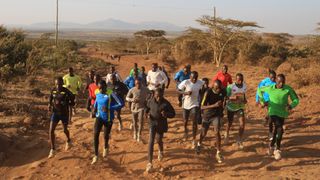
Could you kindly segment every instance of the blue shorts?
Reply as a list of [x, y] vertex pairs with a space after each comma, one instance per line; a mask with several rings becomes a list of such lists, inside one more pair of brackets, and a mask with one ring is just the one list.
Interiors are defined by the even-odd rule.
[[51, 121], [58, 123], [59, 123], [60, 119], [61, 120], [63, 124], [68, 125], [69, 120], [68, 115], [61, 115], [59, 114], [53, 113], [51, 117]]

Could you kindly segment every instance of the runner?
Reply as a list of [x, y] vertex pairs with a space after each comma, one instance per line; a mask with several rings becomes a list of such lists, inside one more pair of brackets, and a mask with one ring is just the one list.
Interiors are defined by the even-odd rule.
[[[269, 77], [265, 78], [264, 80], [259, 83], [258, 88], [264, 87], [266, 86], [270, 86], [276, 84], [276, 72], [270, 69], [269, 70]], [[273, 136], [273, 126], [272, 122], [267, 114], [265, 117], [266, 122], [264, 123], [269, 126], [269, 132], [268, 137], [270, 141], [272, 140]], [[269, 101], [269, 97], [267, 93], [263, 93], [263, 97], [265, 102], [267, 102]], [[260, 102], [258, 92], [258, 90], [257, 89], [256, 98], [256, 102], [259, 106]]]
[[171, 81], [170, 77], [167, 71], [166, 71], [164, 66], [160, 66], [159, 69], [160, 71], [164, 72], [164, 73], [166, 76], [168, 80], [167, 83], [167, 85], [163, 84], [162, 89], [166, 89], [164, 88], [168, 89]]
[[236, 82], [232, 84], [227, 87], [227, 95], [228, 99], [227, 106], [227, 116], [228, 122], [226, 131], [225, 136], [225, 143], [227, 144], [229, 141], [229, 132], [232, 125], [234, 119], [234, 115], [238, 115], [240, 124], [239, 130], [239, 134], [237, 142], [239, 149], [243, 149], [243, 136], [245, 128], [245, 105], [247, 101], [245, 94], [247, 90], [246, 84], [244, 83], [244, 79], [243, 74], [239, 73], [236, 76]]
[[[75, 107], [74, 105], [72, 109], [70, 109], [69, 114], [69, 121], [71, 121], [73, 113], [76, 114], [77, 97], [78, 94], [82, 85], [81, 78], [77, 75], [74, 74], [74, 71], [72, 67], [69, 68], [69, 73], [63, 77], [64, 84], [64, 88], [65, 87], [72, 92], [75, 97]], [[72, 111], [73, 108], [73, 112]]]
[[136, 63], [134, 63], [134, 67], [130, 70], [130, 72], [129, 76], [133, 76], [135, 71], [136, 73], [137, 71], [137, 75], [141, 74], [140, 73], [140, 69], [138, 68], [138, 64]]
[[107, 80], [106, 81], [107, 84], [111, 82], [111, 76], [114, 75], [115, 75], [117, 81], [121, 81], [122, 83], [122, 79], [118, 72], [116, 71], [115, 66], [111, 66], [110, 68], [110, 72], [106, 75], [108, 76], [103, 77]]
[[163, 91], [159, 88], [158, 88], [154, 90], [154, 97], [151, 98], [148, 102], [146, 111], [146, 115], [149, 119], [149, 128], [150, 126], [149, 133], [149, 140], [148, 159], [149, 161], [146, 168], [146, 171], [149, 172], [151, 171], [153, 166], [152, 163], [153, 159], [154, 143], [155, 138], [157, 135], [157, 140], [159, 147], [158, 155], [158, 159], [160, 162], [163, 158], [163, 141], [162, 141], [164, 133], [168, 131], [168, 125], [167, 118], [174, 118], [175, 116], [175, 111], [170, 102], [166, 100], [163, 96]]
[[[274, 155], [276, 160], [281, 160], [281, 140], [282, 140], [284, 120], [288, 117], [290, 111], [294, 108], [299, 104], [299, 100], [294, 90], [289, 86], [285, 84], [286, 82], [285, 76], [283, 74], [279, 74], [276, 79], [276, 85], [272, 85], [267, 87], [262, 87], [258, 89], [258, 93], [260, 101], [262, 107], [267, 106], [268, 108], [268, 114], [272, 122], [275, 127], [273, 134], [273, 138], [270, 144], [269, 149], [269, 155]], [[269, 102], [266, 102], [264, 98], [264, 93], [268, 93], [269, 97]], [[288, 98], [289, 96], [292, 102], [293, 103], [289, 104]]]
[[231, 75], [228, 72], [228, 67], [227, 65], [223, 65], [222, 70], [217, 73], [212, 79], [212, 82], [215, 82], [215, 80], [220, 80], [222, 83], [223, 88], [227, 88], [228, 84], [232, 84], [233, 83]]
[[145, 68], [143, 65], [141, 68], [140, 78], [141, 76], [142, 82], [141, 80], [142, 85], [146, 87], [147, 85], [147, 74], [145, 72]]
[[197, 148], [197, 152], [200, 153], [200, 149], [202, 144], [202, 142], [206, 135], [211, 123], [213, 123], [215, 133], [216, 141], [216, 147], [217, 151], [216, 155], [216, 159], [218, 163], [222, 163], [223, 158], [221, 154], [221, 139], [220, 132], [221, 122], [223, 115], [224, 106], [223, 105], [225, 101], [226, 93], [225, 89], [222, 88], [222, 84], [220, 80], [216, 80], [213, 84], [213, 85], [212, 89], [208, 89], [205, 93], [203, 99], [202, 98], [201, 108], [204, 112], [203, 117], [202, 128]]
[[[86, 78], [86, 84], [85, 88], [83, 92], [83, 94], [85, 94], [87, 90], [89, 93], [89, 87], [91, 83], [95, 83], [94, 82], [95, 71], [94, 70], [90, 70], [88, 73], [87, 77]], [[88, 111], [92, 111], [90, 110], [91, 106], [91, 103], [90, 94], [88, 94], [87, 102], [86, 103], [86, 107]]]
[[94, 82], [90, 84], [88, 89], [89, 93], [89, 95], [91, 102], [90, 100], [90, 105], [88, 111], [91, 112], [92, 112], [92, 109], [96, 99], [96, 96], [98, 89], [99, 91], [98, 84], [101, 80], [101, 79], [100, 75], [96, 74], [94, 77]]
[[138, 76], [138, 71], [134, 71], [132, 77], [131, 75], [127, 77], [125, 81], [124, 80], [124, 84], [129, 88], [127, 89], [131, 89], [135, 87], [135, 79], [143, 80], [141, 79], [142, 78]]
[[[174, 80], [176, 81], [176, 85], [178, 88], [178, 86], [181, 82], [185, 80], [190, 79], [191, 70], [191, 66], [186, 65], [183, 69], [184, 70], [181, 70], [175, 74]], [[179, 94], [178, 99], [179, 103], [179, 107], [183, 106], [182, 105], [182, 99], [183, 95], [181, 94]]]
[[182, 81], [178, 86], [179, 91], [178, 92], [182, 94], [183, 94], [183, 106], [182, 104], [183, 112], [183, 117], [185, 122], [184, 125], [185, 132], [184, 135], [185, 140], [187, 140], [188, 134], [188, 122], [190, 115], [193, 123], [192, 133], [193, 135], [192, 148], [195, 149], [196, 147], [196, 137], [198, 125], [198, 121], [201, 120], [200, 116], [200, 112], [199, 105], [200, 107], [199, 96], [199, 92], [202, 87], [204, 83], [203, 81], [199, 80], [198, 79], [198, 72], [194, 71], [190, 74], [190, 79]]
[[75, 106], [74, 105], [74, 95], [68, 89], [63, 87], [63, 81], [62, 77], [59, 77], [55, 79], [55, 88], [52, 89], [50, 95], [48, 108], [49, 112], [52, 112], [49, 132], [51, 148], [48, 158], [52, 158], [54, 156], [55, 152], [55, 130], [60, 120], [62, 121], [64, 132], [67, 138], [66, 147], [65, 145], [65, 150], [67, 150], [70, 148], [71, 144], [70, 134], [68, 128], [68, 123], [70, 123], [70, 119], [68, 118], [69, 114], [69, 107]]
[[[110, 86], [111, 84], [112, 88], [112, 90], [115, 95], [120, 98], [122, 102], [124, 102], [126, 94], [128, 93], [128, 89], [126, 85], [120, 81], [119, 80], [116, 75], [117, 74], [112, 74], [110, 81], [111, 80]], [[123, 127], [121, 115], [121, 109], [117, 109], [119, 110], [116, 110], [117, 118], [119, 121], [119, 123], [118, 130], [121, 131]]]
[[158, 69], [158, 65], [157, 63], [153, 63], [152, 66], [152, 70], [149, 71], [147, 77], [147, 81], [149, 90], [153, 91], [154, 90], [158, 88], [162, 88], [163, 86], [163, 85], [167, 84], [168, 80], [167, 76], [163, 72]]
[[149, 89], [144, 86], [142, 86], [141, 80], [137, 79], [135, 81], [135, 87], [131, 89], [130, 90], [126, 97], [126, 100], [131, 103], [132, 103], [131, 108], [132, 116], [133, 132], [134, 132], [133, 136], [134, 140], [138, 141], [139, 143], [141, 140], [141, 133], [143, 128], [144, 118], [145, 111], [148, 97], [149, 97], [150, 93]]
[[100, 81], [98, 85], [99, 89], [100, 92], [96, 95], [96, 100], [94, 106], [94, 110], [93, 112], [96, 116], [96, 118], [94, 126], [94, 148], [95, 154], [94, 156], [91, 164], [95, 164], [97, 162], [98, 158], [99, 138], [100, 132], [103, 126], [104, 126], [104, 138], [105, 144], [103, 154], [103, 158], [107, 158], [106, 157], [109, 152], [109, 135], [111, 131], [114, 117], [114, 111], [119, 109], [123, 107], [123, 103], [115, 94], [107, 95], [107, 86], [106, 82], [102, 80], [103, 81]]

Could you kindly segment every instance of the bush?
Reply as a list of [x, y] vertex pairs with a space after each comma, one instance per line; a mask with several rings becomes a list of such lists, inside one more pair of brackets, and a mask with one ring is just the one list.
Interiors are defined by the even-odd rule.
[[307, 68], [301, 69], [290, 74], [289, 73], [288, 80], [289, 84], [296, 88], [300, 88], [304, 86], [314, 85], [318, 85], [320, 82], [320, 70], [319, 72], [320, 65], [318, 64]]
[[276, 69], [283, 61], [279, 58], [271, 56], [267, 56], [261, 59], [259, 64], [264, 67], [274, 69]]

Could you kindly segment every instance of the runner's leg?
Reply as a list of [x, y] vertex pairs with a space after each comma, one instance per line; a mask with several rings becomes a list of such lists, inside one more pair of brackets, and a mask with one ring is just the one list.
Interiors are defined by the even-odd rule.
[[112, 128], [113, 122], [105, 122], [103, 123], [104, 127], [104, 142], [105, 140], [104, 145], [105, 145], [104, 147], [105, 149], [109, 148], [109, 141], [110, 133]]
[[242, 141], [245, 128], [245, 115], [243, 110], [240, 110], [239, 114], [240, 112], [239, 123], [240, 121], [239, 127], [240, 125], [239, 130], [239, 140]]
[[103, 122], [97, 118], [96, 118], [94, 126], [94, 147], [95, 155], [98, 156], [99, 140], [100, 131], [101, 131], [103, 124]]
[[132, 115], [133, 127], [133, 131], [134, 135], [133, 136], [136, 141], [137, 136], [138, 122], [138, 114], [140, 113], [136, 112], [133, 112]]
[[53, 120], [50, 121], [49, 135], [50, 139], [51, 149], [55, 150], [55, 132], [54, 134], [57, 124], [58, 126], [58, 122]]
[[141, 138], [142, 130], [143, 130], [144, 116], [144, 110], [141, 110], [138, 115], [139, 124], [138, 125], [138, 137]]
[[149, 134], [149, 144], [148, 153], [148, 157], [149, 163], [152, 163], [153, 158], [154, 142], [156, 133], [155, 128], [156, 127], [150, 127]]
[[184, 127], [184, 131], [185, 129], [184, 134], [184, 138], [187, 139], [188, 133], [188, 122], [190, 114], [190, 110], [184, 109], [183, 110]]

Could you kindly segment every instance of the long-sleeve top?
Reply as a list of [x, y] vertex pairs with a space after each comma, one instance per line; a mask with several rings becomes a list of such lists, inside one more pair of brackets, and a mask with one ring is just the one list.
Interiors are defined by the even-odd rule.
[[154, 72], [155, 71], [150, 70], [148, 73], [147, 78], [147, 83], [149, 84], [148, 86], [149, 90], [153, 90], [157, 89], [157, 84], [158, 85], [159, 85], [158, 87], [161, 88], [163, 84], [164, 85], [167, 84], [168, 80], [167, 76], [162, 71], [158, 70]]
[[114, 74], [117, 79], [117, 81], [123, 82], [122, 81], [122, 79], [119, 73], [117, 72], [112, 73], [106, 74], [108, 75], [104, 77], [106, 81], [106, 83], [110, 83], [111, 82], [111, 78], [113, 74]]
[[228, 84], [232, 84], [233, 83], [231, 75], [227, 73], [225, 74], [221, 71], [220, 71], [213, 77], [211, 82], [214, 83], [215, 80], [220, 80], [222, 82], [222, 86], [225, 88], [227, 88]]
[[278, 116], [283, 118], [287, 118], [289, 114], [287, 107], [289, 105], [288, 102], [288, 98], [289, 96], [292, 102], [290, 105], [291, 108], [295, 108], [299, 103], [299, 99], [296, 93], [290, 86], [286, 85], [285, 85], [280, 89], [276, 88], [276, 85], [270, 85], [272, 86], [262, 87], [258, 89], [258, 94], [260, 99], [260, 103], [264, 103], [265, 101], [263, 97], [264, 92], [268, 93], [269, 97], [268, 108], [268, 113], [271, 117], [273, 115]]
[[[258, 88], [265, 87], [263, 86], [268, 86], [276, 84], [276, 82], [272, 81], [269, 77], [267, 78], [266, 78], [259, 83]], [[263, 97], [265, 101], [266, 102], [270, 101], [269, 100], [269, 96], [268, 93], [263, 93]], [[257, 89], [256, 98], [256, 102], [259, 102], [259, 98], [258, 91]]]
[[[167, 118], [174, 118], [175, 116], [175, 111], [170, 102], [163, 98], [159, 101], [158, 102], [155, 98], [151, 98], [148, 102], [146, 112], [150, 114], [149, 119], [149, 123], [150, 127], [156, 127], [156, 131], [160, 133], [163, 133], [168, 131], [168, 125]], [[166, 117], [162, 116], [161, 112], [165, 112]]]
[[70, 74], [68, 74], [63, 77], [64, 85], [64, 87], [68, 89], [75, 95], [79, 94], [78, 93], [78, 89], [80, 89], [82, 85], [82, 82], [80, 77], [76, 75], [70, 76]]
[[[147, 104], [147, 100], [151, 93], [148, 88], [144, 87], [141, 87], [139, 90], [137, 87], [133, 87], [135, 88], [130, 89], [126, 97], [126, 99], [128, 102], [132, 102], [131, 109], [132, 112], [138, 112], [145, 109]], [[137, 100], [138, 100], [138, 102], [134, 102]]]
[[120, 98], [119, 98], [113, 93], [109, 95], [100, 93], [99, 92], [96, 96], [96, 100], [94, 105], [95, 113], [96, 111], [96, 116], [99, 120], [107, 122], [112, 122], [114, 118], [114, 111], [122, 108], [124, 105]]
[[109, 83], [114, 94], [115, 93], [123, 102], [125, 99], [125, 97], [128, 92], [129, 91], [127, 86], [123, 83], [119, 81], [117, 81], [113, 84]]
[[98, 89], [98, 87], [96, 83], [91, 83], [89, 86], [88, 90], [89, 92], [89, 96], [91, 100], [91, 105], [94, 105], [96, 98], [96, 93]]

